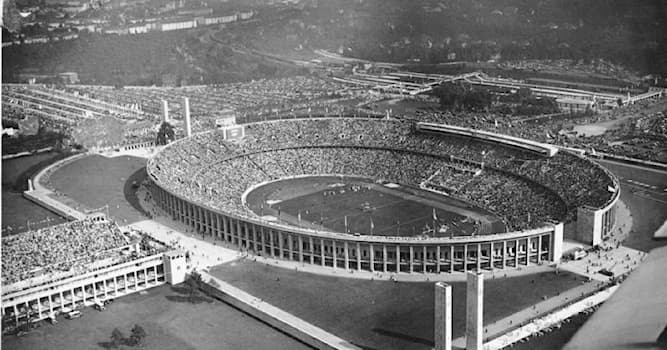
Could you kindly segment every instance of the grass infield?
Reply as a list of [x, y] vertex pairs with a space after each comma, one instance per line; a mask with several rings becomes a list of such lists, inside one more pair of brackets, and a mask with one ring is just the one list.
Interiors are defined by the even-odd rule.
[[432, 230], [435, 224], [439, 229], [435, 236], [456, 236], [504, 232], [504, 224], [489, 212], [453, 198], [419, 189], [391, 184], [377, 184], [364, 179], [347, 177], [318, 176], [282, 180], [264, 185], [250, 192], [247, 198], [247, 204], [259, 215], [272, 215], [282, 221], [298, 226], [313, 228], [322, 228], [339, 232], [358, 233], [366, 235], [397, 236], [417, 236], [427, 234], [434, 237]]

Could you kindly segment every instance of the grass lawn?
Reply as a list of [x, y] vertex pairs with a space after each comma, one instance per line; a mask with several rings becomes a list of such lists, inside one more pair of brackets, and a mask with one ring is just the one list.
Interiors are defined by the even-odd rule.
[[97, 209], [109, 204], [109, 215], [121, 225], [129, 224], [146, 218], [138, 203], [136, 195], [136, 190], [132, 185], [135, 180], [139, 184], [146, 176], [145, 166], [147, 161], [142, 158], [126, 156], [108, 158], [97, 155], [91, 155], [63, 166], [51, 175], [50, 181], [57, 191], [63, 193], [88, 209]]
[[[501, 221], [481, 209], [445, 196], [439, 195], [419, 189], [401, 186], [392, 188], [363, 179], [325, 176], [318, 176], [283, 180], [267, 184], [251, 192], [246, 199], [253, 210], [261, 215], [271, 214], [293, 225], [311, 227], [323, 227], [338, 232], [358, 233], [366, 235], [397, 236], [416, 236], [427, 232], [433, 237], [434, 210], [438, 227], [447, 226], [447, 232], [438, 232], [437, 236], [455, 236], [503, 232], [504, 228]], [[474, 223], [475, 219], [480, 219], [480, 226]]]
[[145, 345], [140, 349], [153, 350], [189, 350], [248, 349], [289, 350], [310, 349], [306, 345], [237, 310], [226, 304], [217, 301], [194, 304], [188, 302], [176, 301], [178, 295], [168, 285], [149, 290], [147, 295], [135, 294], [118, 299], [103, 312], [88, 308], [82, 309], [83, 317], [71, 321], [59, 316], [56, 326], [41, 321], [42, 326], [22, 337], [10, 336], [2, 336], [2, 349], [25, 350], [58, 349], [79, 350], [103, 349], [97, 343], [108, 342], [114, 328], [119, 328], [127, 338], [134, 324], [138, 324], [146, 330]]
[[[221, 265], [211, 270], [212, 274], [276, 306], [366, 349], [429, 349], [433, 347], [433, 283], [398, 283], [387, 281], [373, 281], [314, 275], [248, 261], [242, 261]], [[501, 274], [495, 279], [485, 281], [485, 296], [484, 317], [487, 324], [530, 306], [545, 296], [551, 296], [580, 284], [583, 279], [574, 275], [562, 273], [545, 273], [504, 279]], [[464, 335], [465, 321], [465, 283], [453, 283], [453, 337]]]

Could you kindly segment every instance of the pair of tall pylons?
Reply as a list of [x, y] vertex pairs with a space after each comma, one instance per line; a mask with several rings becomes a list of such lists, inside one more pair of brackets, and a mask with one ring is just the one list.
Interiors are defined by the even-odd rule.
[[[466, 298], [466, 330], [465, 334], [466, 346], [465, 350], [481, 350], [483, 345], [483, 287], [484, 277], [481, 272], [476, 272], [470, 271], [467, 275]], [[452, 350], [452, 286], [443, 282], [439, 282], [435, 284], [435, 320], [434, 324], [435, 350]]]
[[[188, 97], [183, 97], [183, 102], [185, 125], [186, 136], [188, 137], [192, 136], [191, 125], [190, 106]], [[162, 100], [162, 104], [163, 122], [169, 122], [169, 112], [168, 103], [166, 100]]]

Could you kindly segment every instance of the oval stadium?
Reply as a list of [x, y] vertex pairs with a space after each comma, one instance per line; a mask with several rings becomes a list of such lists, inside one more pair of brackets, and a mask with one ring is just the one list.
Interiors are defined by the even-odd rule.
[[393, 119], [342, 117], [274, 120], [247, 124], [197, 134], [171, 143], [150, 160], [147, 167], [154, 201], [168, 214], [197, 231], [259, 255], [337, 269], [411, 273], [447, 273], [476, 270], [509, 269], [560, 261], [564, 236], [590, 244], [599, 244], [614, 226], [614, 209], [620, 193], [618, 182], [606, 169], [574, 152], [518, 138], [465, 128]]

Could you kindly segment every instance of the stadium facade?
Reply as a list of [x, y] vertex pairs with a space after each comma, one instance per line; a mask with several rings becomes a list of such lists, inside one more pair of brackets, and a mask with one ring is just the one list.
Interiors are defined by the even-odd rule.
[[[575, 221], [589, 243], [600, 242], [613, 228], [614, 210], [619, 193], [617, 180], [604, 168], [578, 155], [527, 140], [463, 128], [383, 119], [323, 118], [246, 124], [249, 134], [239, 142], [225, 141], [221, 131], [208, 132], [174, 142], [150, 160], [147, 169], [153, 184], [152, 188], [153, 200], [169, 215], [199, 232], [260, 255], [337, 269], [413, 273], [444, 273], [504, 269], [559, 261], [562, 256], [565, 223]], [[364, 152], [389, 149], [411, 157], [435, 157], [426, 159], [471, 158], [486, 171], [520, 178], [527, 183], [563, 197], [568, 210], [566, 215], [546, 213], [543, 220], [525, 219], [512, 232], [484, 235], [447, 237], [421, 237], [362, 235], [302, 228], [263, 218], [245, 207], [241, 200], [241, 193], [254, 184], [284, 176], [322, 173], [305, 156], [299, 167], [290, 167], [283, 161], [280, 174], [272, 174], [269, 164], [278, 164], [287, 150], [301, 156], [304, 148], [321, 155], [324, 163], [325, 153], [335, 148], [337, 152]], [[327, 173], [375, 178], [378, 170], [351, 164], [357, 156]], [[562, 163], [583, 171], [575, 174], [567, 169], [558, 169]], [[516, 158], [527, 158], [523, 167], [515, 167]], [[408, 178], [404, 174], [390, 180], [399, 183]], [[590, 174], [595, 178], [587, 182], [583, 180], [583, 174]], [[371, 162], [370, 167], [382, 168], [381, 164]], [[451, 152], [466, 144], [456, 155]], [[509, 174], [507, 169], [515, 169], [518, 174]], [[401, 172], [394, 163], [389, 167]], [[517, 204], [515, 209], [529, 210]]]

